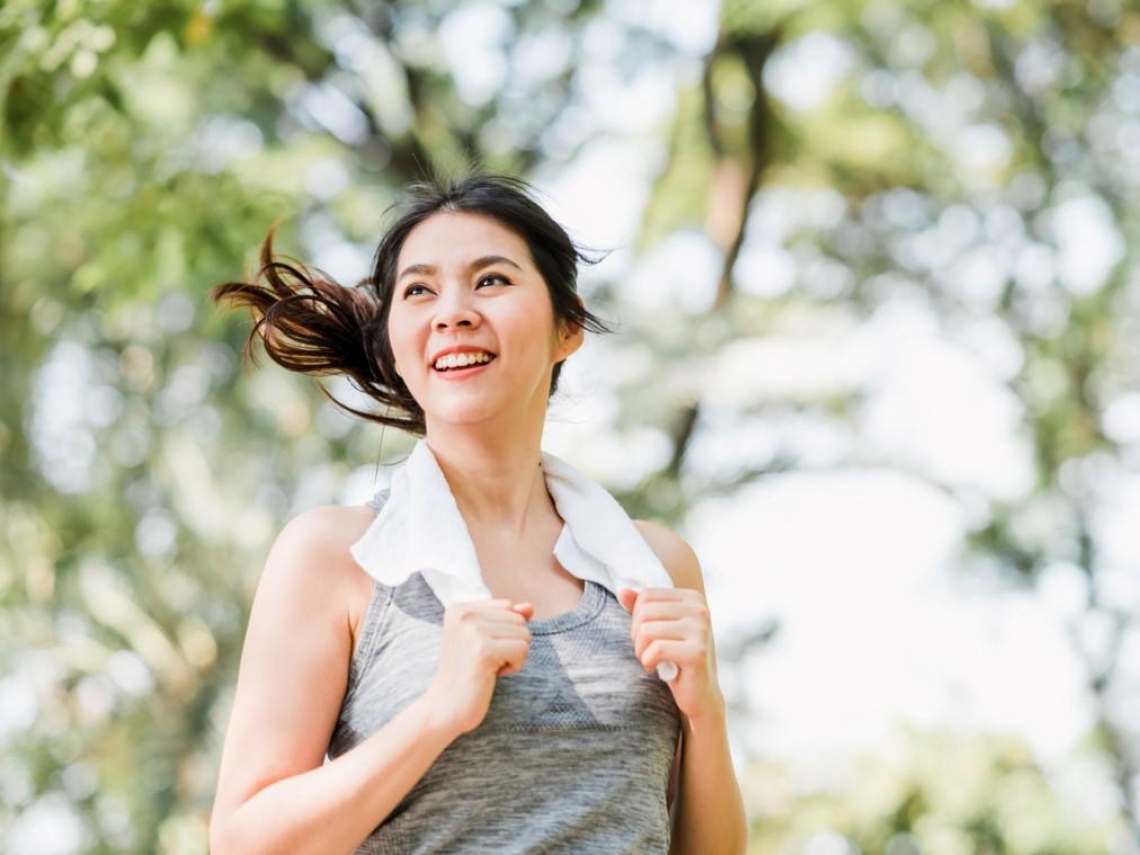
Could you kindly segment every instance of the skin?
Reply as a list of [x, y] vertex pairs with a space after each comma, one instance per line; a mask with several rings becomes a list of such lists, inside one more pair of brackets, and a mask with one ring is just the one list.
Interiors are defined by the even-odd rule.
[[[465, 213], [437, 214], [420, 223], [407, 237], [397, 260], [398, 272], [413, 264], [430, 264], [439, 268], [436, 274], [412, 273], [398, 280], [387, 325], [397, 370], [424, 411], [428, 443], [437, 454], [470, 449], [501, 453], [524, 440], [532, 450], [541, 434], [547, 407], [547, 392], [555, 363], [568, 357], [584, 343], [581, 329], [556, 329], [548, 290], [523, 239], [488, 216]], [[498, 356], [486, 372], [463, 382], [441, 380], [428, 364], [432, 354], [451, 344], [469, 344], [485, 347]], [[473, 259], [498, 254], [518, 264], [519, 268], [500, 262], [471, 272], [467, 267]]]
[[[555, 364], [573, 354], [584, 342], [581, 328], [556, 324], [548, 289], [523, 239], [491, 217], [467, 213], [435, 214], [417, 225], [406, 238], [397, 261], [398, 278], [387, 325], [396, 369], [425, 413], [426, 439], [446, 478], [475, 545], [486, 584], [495, 596], [535, 603], [537, 619], [574, 608], [583, 591], [582, 583], [553, 559], [553, 547], [562, 526], [540, 470], [541, 441], [547, 410], [547, 394]], [[475, 345], [497, 355], [494, 361], [476, 376], [457, 382], [442, 379], [431, 365], [433, 354], [452, 344]], [[472, 260], [494, 254], [511, 260], [472, 270]], [[436, 272], [400, 276], [410, 265], [431, 265]]]

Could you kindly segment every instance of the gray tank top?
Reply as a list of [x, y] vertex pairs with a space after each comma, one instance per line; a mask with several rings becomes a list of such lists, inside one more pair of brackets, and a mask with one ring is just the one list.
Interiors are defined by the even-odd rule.
[[[600, 855], [667, 855], [671, 828], [666, 789], [681, 730], [680, 712], [667, 685], [642, 667], [630, 642], [631, 616], [605, 587], [586, 579], [584, 594], [575, 610], [528, 623], [533, 639], [522, 671], [498, 678], [487, 714], [480, 726], [453, 741], [394, 809], [355, 851], [368, 855], [482, 855], [593, 853]], [[375, 583], [351, 665], [347, 688], [327, 754], [334, 759], [369, 737], [427, 690], [438, 666], [444, 607], [418, 572], [396, 587]], [[384, 488], [368, 503], [378, 513], [389, 493]]]

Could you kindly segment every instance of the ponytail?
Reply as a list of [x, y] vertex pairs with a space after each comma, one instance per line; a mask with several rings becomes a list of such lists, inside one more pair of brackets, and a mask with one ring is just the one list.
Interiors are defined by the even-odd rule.
[[323, 394], [337, 407], [358, 417], [423, 435], [423, 413], [391, 366], [391, 359], [377, 349], [387, 347], [383, 307], [371, 289], [343, 286], [323, 272], [288, 257], [274, 258], [272, 247], [275, 223], [262, 243], [259, 269], [251, 281], [234, 281], [218, 284], [208, 294], [216, 304], [227, 300], [230, 308], [247, 305], [255, 322], [244, 345], [243, 362], [258, 364], [252, 343], [259, 337], [269, 357], [289, 371], [319, 376], [344, 373], [360, 391], [389, 409], [394, 408], [409, 414], [402, 418], [362, 411], [341, 402], [318, 383]]

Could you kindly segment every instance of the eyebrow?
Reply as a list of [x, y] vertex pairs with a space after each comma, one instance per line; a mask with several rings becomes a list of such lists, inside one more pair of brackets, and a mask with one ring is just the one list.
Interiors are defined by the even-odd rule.
[[[523, 270], [517, 263], [506, 257], [498, 255], [487, 255], [474, 260], [468, 266], [468, 271], [474, 271], [496, 263], [503, 263], [508, 264], [521, 271]], [[437, 271], [437, 267], [429, 264], [417, 263], [409, 266], [402, 271], [397, 278], [397, 282], [409, 275], [418, 274], [431, 275]]]

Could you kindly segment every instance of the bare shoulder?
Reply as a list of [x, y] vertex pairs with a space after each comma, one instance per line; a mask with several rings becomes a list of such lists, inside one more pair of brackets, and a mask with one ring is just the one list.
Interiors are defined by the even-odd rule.
[[633, 520], [634, 524], [669, 573], [675, 587], [694, 589], [706, 594], [703, 576], [698, 557], [688, 542], [665, 526], [651, 521]]
[[[312, 572], [326, 577], [335, 574], [342, 574], [355, 568], [357, 573], [363, 572], [354, 562], [347, 548], [360, 538], [374, 517], [372, 509], [366, 506], [323, 505], [306, 510], [293, 517], [283, 526], [272, 548], [276, 551], [285, 551], [303, 556], [306, 560], [303, 565]], [[334, 580], [325, 577], [326, 582]], [[292, 566], [302, 566], [299, 562]]]
[[273, 549], [285, 550], [304, 557], [305, 561], [292, 564], [322, 577], [311, 581], [334, 586], [336, 590], [343, 591], [346, 598], [346, 619], [354, 640], [359, 619], [371, 593], [372, 581], [351, 556], [348, 547], [362, 536], [376, 515], [370, 506], [321, 505], [302, 512], [288, 521], [279, 535]]
[[291, 518], [282, 529], [281, 536], [291, 538], [297, 542], [309, 544], [314, 549], [337, 549], [347, 546], [362, 535], [374, 518], [374, 511], [368, 506], [322, 505], [304, 511]]
[[363, 505], [322, 505], [301, 512], [289, 520], [282, 530], [282, 534], [290, 531], [290, 536], [304, 538], [315, 536], [319, 540], [330, 536], [350, 541], [361, 535], [374, 518], [374, 512], [370, 507]]

